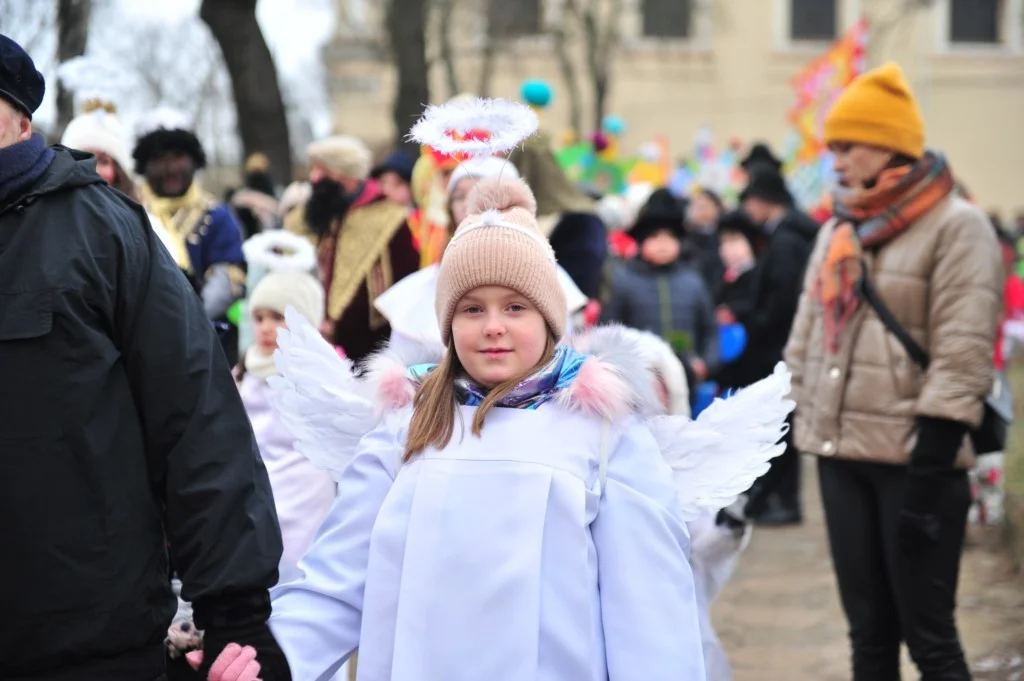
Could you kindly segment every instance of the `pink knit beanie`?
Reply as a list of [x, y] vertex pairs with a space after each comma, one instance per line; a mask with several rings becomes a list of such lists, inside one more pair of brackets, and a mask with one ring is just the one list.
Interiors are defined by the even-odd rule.
[[536, 201], [529, 187], [520, 178], [483, 178], [471, 191], [467, 200], [469, 213], [456, 230], [441, 260], [435, 307], [443, 341], [447, 346], [451, 340], [451, 326], [456, 304], [467, 293], [480, 286], [502, 286], [519, 292], [534, 304], [544, 317], [556, 340], [563, 337], [568, 314], [566, 300], [558, 278], [553, 250], [539, 229], [536, 217]]

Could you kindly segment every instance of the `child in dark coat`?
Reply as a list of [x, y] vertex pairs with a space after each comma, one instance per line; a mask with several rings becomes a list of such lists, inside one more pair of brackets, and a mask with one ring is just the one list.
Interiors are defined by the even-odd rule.
[[651, 196], [628, 234], [639, 244], [637, 257], [617, 264], [613, 272], [611, 290], [601, 316], [601, 322], [617, 322], [630, 327], [655, 333], [669, 344], [686, 368], [688, 381], [692, 386], [704, 381], [717, 370], [719, 358], [719, 342], [713, 301], [697, 268], [680, 259], [684, 233], [684, 212], [679, 200], [666, 189], [657, 189]]

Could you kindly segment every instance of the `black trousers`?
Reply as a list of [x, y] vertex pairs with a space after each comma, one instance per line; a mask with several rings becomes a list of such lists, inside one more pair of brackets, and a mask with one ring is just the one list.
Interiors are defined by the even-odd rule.
[[970, 677], [955, 625], [955, 598], [970, 495], [966, 471], [952, 471], [936, 482], [935, 492], [942, 500], [941, 529], [937, 543], [924, 546], [901, 542], [899, 528], [907, 468], [875, 463], [818, 458], [819, 480], [830, 546], [840, 594], [849, 625], [854, 681], [899, 681], [900, 645], [905, 641], [923, 681], [968, 681]]
[[770, 469], [755, 482], [749, 493], [749, 501], [745, 511], [750, 517], [756, 518], [768, 509], [771, 495], [777, 495], [782, 506], [787, 509], [801, 510], [800, 495], [801, 455], [793, 443], [794, 414], [790, 413], [786, 420], [790, 428], [782, 440], [786, 446], [785, 452], [770, 461]]

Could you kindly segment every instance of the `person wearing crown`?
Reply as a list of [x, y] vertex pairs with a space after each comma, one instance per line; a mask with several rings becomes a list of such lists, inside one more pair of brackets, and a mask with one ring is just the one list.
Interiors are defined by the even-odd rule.
[[221, 322], [226, 331], [221, 338], [230, 362], [237, 361], [237, 329], [225, 321], [227, 311], [244, 293], [245, 272], [242, 248], [242, 229], [228, 206], [219, 202], [203, 188], [196, 178], [196, 173], [206, 166], [206, 157], [202, 145], [188, 124], [181, 120], [160, 121], [139, 137], [133, 152], [136, 172], [144, 177], [140, 192], [144, 205], [166, 228], [173, 239], [175, 260], [201, 296], [208, 316], [211, 320]]

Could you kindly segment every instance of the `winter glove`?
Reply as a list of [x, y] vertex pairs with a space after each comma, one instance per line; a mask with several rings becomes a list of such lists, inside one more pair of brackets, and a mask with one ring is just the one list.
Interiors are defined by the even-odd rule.
[[[212, 664], [206, 677], [210, 681], [263, 681], [259, 676], [260, 666], [256, 660], [257, 654], [256, 650], [250, 646], [242, 647], [235, 643], [228, 644]], [[199, 670], [203, 661], [203, 651], [194, 651], [186, 656], [193, 669]]]
[[917, 419], [918, 437], [908, 468], [899, 528], [901, 542], [912, 549], [933, 544], [938, 541], [941, 528], [941, 514], [947, 500], [944, 493], [958, 453], [968, 429], [965, 423], [947, 419], [921, 416]]

